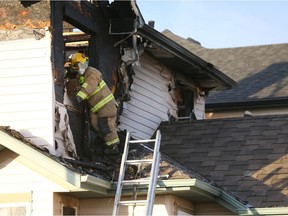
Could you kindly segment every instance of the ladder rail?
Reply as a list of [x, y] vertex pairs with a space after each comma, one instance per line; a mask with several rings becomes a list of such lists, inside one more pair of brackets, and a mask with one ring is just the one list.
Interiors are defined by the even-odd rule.
[[[155, 196], [155, 192], [157, 181], [161, 156], [159, 150], [160, 148], [161, 134], [159, 130], [157, 130], [156, 137], [155, 139], [139, 140], [130, 140], [130, 134], [131, 133], [127, 132], [125, 142], [124, 150], [122, 156], [117, 185], [117, 188], [115, 196], [113, 212], [112, 213], [113, 216], [117, 216], [119, 209], [120, 205], [139, 204], [144, 201], [136, 201], [138, 200], [130, 201], [121, 201], [121, 196], [123, 185], [138, 185], [142, 183], [146, 183], [149, 184], [148, 189], [146, 200], [144, 202], [145, 206], [146, 204], [145, 215], [149, 216], [152, 215]], [[154, 142], [153, 159], [133, 160], [127, 160], [129, 152], [129, 144], [138, 143], [147, 143], [150, 142]], [[150, 177], [146, 180], [124, 180], [126, 167], [127, 165], [136, 164], [147, 163], [147, 162], [152, 164], [150, 172]]]
[[154, 199], [155, 197], [155, 192], [157, 180], [158, 173], [159, 169], [160, 157], [160, 151], [159, 153], [160, 146], [161, 134], [159, 130], [158, 130], [156, 134], [156, 142], [154, 146], [154, 150], [152, 167], [151, 170], [150, 183], [147, 196], [146, 215], [152, 215]]
[[121, 162], [118, 179], [117, 186], [117, 188], [114, 202], [114, 206], [112, 214], [113, 216], [117, 216], [118, 214], [118, 203], [120, 202], [122, 189], [122, 182], [124, 179], [126, 165], [125, 163], [127, 159], [128, 154], [130, 137], [130, 133], [128, 132], [127, 132], [124, 149], [122, 156]]

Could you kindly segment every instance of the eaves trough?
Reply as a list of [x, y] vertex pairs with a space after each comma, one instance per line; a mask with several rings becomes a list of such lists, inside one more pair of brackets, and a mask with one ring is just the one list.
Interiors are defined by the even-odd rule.
[[232, 88], [238, 85], [234, 80], [227, 76], [215, 67], [210, 63], [205, 61], [196, 55], [192, 53], [186, 49], [148, 25], [145, 24], [140, 27], [138, 27], [137, 32], [140, 36], [148, 40], [148, 44], [145, 48], [145, 50], [156, 58], [160, 62], [174, 69], [178, 73], [180, 73], [194, 81], [197, 85], [205, 91], [216, 90], [223, 90]]
[[250, 208], [244, 209], [239, 211], [239, 215], [242, 216], [260, 215], [271, 215], [269, 216], [275, 215], [273, 216], [285, 215], [287, 216], [288, 214], [288, 208], [286, 207], [273, 207], [269, 208]]
[[[184, 179], [162, 180], [158, 180], [156, 188], [156, 194], [160, 195], [173, 195], [193, 202], [197, 202], [201, 201], [206, 202], [215, 202], [224, 207], [237, 214], [240, 210], [245, 211], [247, 207], [243, 203], [239, 201], [235, 198], [218, 188], [210, 184], [194, 178], [192, 179]], [[122, 192], [122, 196], [132, 196], [133, 192], [133, 186], [124, 186]], [[146, 195], [148, 191], [148, 187], [144, 185], [139, 185], [137, 189], [137, 195]], [[111, 190], [109, 190], [109, 194], [114, 195], [116, 191], [116, 184], [113, 184]]]

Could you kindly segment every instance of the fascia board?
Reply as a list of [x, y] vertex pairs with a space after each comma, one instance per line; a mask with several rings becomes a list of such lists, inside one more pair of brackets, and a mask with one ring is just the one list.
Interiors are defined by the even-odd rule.
[[[191, 179], [194, 181], [191, 181], [191, 187], [195, 187], [214, 196], [215, 201], [226, 208], [233, 212], [238, 214], [239, 210], [243, 210], [247, 208], [246, 206], [237, 200], [236, 199], [220, 189], [220, 188], [215, 187], [210, 184], [197, 179]], [[185, 182], [185, 180], [177, 180], [180, 181], [176, 183], [179, 185], [183, 184], [189, 184], [189, 181]]]
[[[173, 194], [173, 192], [184, 191], [193, 191], [214, 200], [221, 205], [233, 212], [238, 214], [239, 210], [244, 211], [247, 207], [236, 199], [220, 189], [210, 184], [197, 179], [176, 179], [172, 180], [162, 180], [157, 182], [156, 190], [156, 194]], [[148, 187], [143, 185], [138, 186], [138, 191], [143, 194], [147, 193]], [[132, 190], [130, 186], [123, 187], [123, 192], [129, 194]], [[111, 190], [109, 194], [113, 194]]]
[[20, 156], [16, 159], [36, 172], [43, 175], [51, 180], [56, 181], [54, 180], [65, 182], [69, 183], [70, 186], [80, 187], [80, 174], [74, 172], [61, 165], [55, 161], [44, 155], [40, 153], [36, 150], [26, 144], [15, 138], [0, 130], [0, 144], [4, 146]]
[[181, 46], [164, 35], [152, 28], [147, 25], [145, 25], [140, 28], [137, 29], [139, 34], [154, 43], [163, 48], [167, 51], [173, 54], [184, 61], [188, 62], [186, 63], [191, 63], [191, 59], [199, 68], [201, 68], [206, 71], [207, 74], [217, 80], [221, 82], [224, 87], [228, 88], [232, 88], [238, 86], [238, 83], [220, 71], [210, 63], [207, 62], [202, 59], [185, 48]]
[[47, 160], [43, 160], [43, 157], [41, 163], [45, 163], [46, 167], [39, 165], [39, 161], [35, 160], [36, 156], [31, 157], [31, 159], [26, 157], [22, 155], [18, 155], [20, 156], [16, 158], [16, 161], [20, 163], [29, 168], [38, 174], [43, 176], [62, 187], [63, 187], [64, 190], [75, 191], [83, 191], [83, 189], [79, 188], [78, 185], [79, 185], [78, 180], [80, 178], [79, 174], [73, 172], [63, 167], [58, 167], [54, 164]]
[[258, 215], [288, 215], [288, 207], [270, 207], [268, 208], [247, 208], [249, 209], [239, 211], [239, 215], [241, 216]]
[[233, 212], [238, 214], [239, 210], [247, 209], [247, 207], [236, 199], [228, 194], [222, 190], [211, 185], [207, 183], [197, 180], [195, 185], [199, 188], [206, 191], [215, 196], [215, 201], [226, 208]]
[[90, 191], [93, 191], [102, 194], [108, 194], [107, 190], [110, 189], [111, 189], [111, 183], [102, 179], [89, 175], [82, 175], [81, 178], [81, 188], [84, 188]]
[[85, 191], [88, 189], [82, 188], [84, 182], [91, 186], [92, 184], [94, 190], [97, 190], [97, 187], [104, 189], [111, 187], [110, 183], [95, 177], [87, 175], [83, 176], [81, 174], [74, 172], [48, 157], [34, 149], [26, 144], [4, 132], [0, 130], [0, 145], [4, 146], [5, 148], [9, 149], [19, 155], [17, 161], [30, 168], [36, 172], [44, 176], [54, 182], [64, 187], [70, 191]]

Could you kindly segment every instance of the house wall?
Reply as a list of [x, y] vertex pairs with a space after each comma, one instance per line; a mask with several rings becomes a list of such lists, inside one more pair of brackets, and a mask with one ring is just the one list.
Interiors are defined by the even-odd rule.
[[177, 107], [175, 102], [173, 101], [172, 96], [169, 92], [169, 85], [173, 85], [172, 74], [158, 62], [147, 54], [144, 53], [140, 58], [140, 66], [135, 66], [133, 67], [135, 74], [133, 77], [133, 82], [130, 93], [131, 100], [125, 103], [123, 113], [120, 117], [120, 125], [117, 125], [119, 129], [123, 130], [125, 129], [130, 132], [133, 137], [139, 139], [149, 139], [154, 133], [162, 121], [168, 121], [168, 110], [172, 115], [176, 116]]
[[228, 118], [235, 117], [242, 117], [244, 116], [244, 112], [247, 110], [256, 116], [263, 115], [267, 115], [284, 114], [288, 114], [287, 108], [283, 108], [281, 107], [279, 108], [258, 108], [240, 109], [233, 110], [215, 111], [207, 112], [206, 115], [206, 119]]
[[[185, 209], [186, 212], [193, 213], [193, 203], [190, 202], [171, 195], [157, 195], [155, 199], [153, 211], [153, 215], [159, 215], [164, 216], [175, 215], [178, 209]], [[112, 213], [114, 201], [114, 197], [112, 198], [107, 198], [85, 199], [80, 199], [80, 215], [111, 215]], [[137, 206], [134, 210], [134, 214], [133, 213], [133, 206], [123, 206], [125, 207], [120, 207], [119, 214], [120, 215], [143, 215], [145, 212], [145, 206]], [[138, 197], [139, 201], [142, 198]], [[125, 200], [124, 198], [121, 200]]]
[[33, 142], [48, 149], [52, 154], [54, 151], [54, 142], [53, 135], [54, 127], [53, 84], [50, 56], [51, 42], [50, 37], [43, 37], [42, 39], [36, 38], [8, 40], [0, 42], [0, 124], [4, 126], [9, 126], [13, 129], [17, 130], [23, 135], [28, 138]]
[[[7, 149], [0, 152], [0, 197], [10, 197], [8, 204], [6, 198], [5, 205], [9, 204], [26, 203], [29, 207], [33, 215], [53, 215], [53, 191], [65, 191], [62, 187], [48, 180], [25, 166], [21, 162], [21, 158], [22, 157]], [[0, 207], [4, 202], [0, 198]]]
[[16, 215], [20, 216], [25, 215], [30, 215], [31, 211], [30, 207], [31, 205], [31, 193], [27, 193], [19, 193], [1, 194], [0, 199], [0, 215]]
[[53, 206], [53, 215], [63, 215], [63, 207], [66, 206], [72, 208], [74, 208], [76, 212], [76, 215], [78, 215], [79, 211], [79, 199], [71, 197], [57, 193], [54, 193], [53, 199], [54, 197]]
[[194, 205], [195, 215], [205, 215], [222, 216], [227, 215], [231, 216], [234, 215], [238, 215], [228, 210], [216, 203], [204, 202], [200, 202], [202, 203], [195, 203]]

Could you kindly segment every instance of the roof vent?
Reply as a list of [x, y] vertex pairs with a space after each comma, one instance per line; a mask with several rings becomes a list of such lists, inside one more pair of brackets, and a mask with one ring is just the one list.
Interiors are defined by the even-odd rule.
[[149, 21], [148, 22], [148, 26], [152, 28], [154, 28], [155, 22], [156, 21], [151, 20]]
[[201, 46], [201, 43], [195, 40], [190, 37], [188, 37], [187, 40], [193, 43]]

